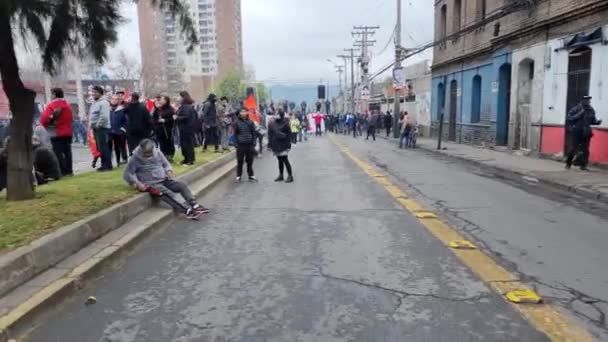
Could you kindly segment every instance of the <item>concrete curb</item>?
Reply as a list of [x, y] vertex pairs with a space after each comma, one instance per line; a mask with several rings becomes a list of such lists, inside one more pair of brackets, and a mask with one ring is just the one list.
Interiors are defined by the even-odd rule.
[[[92, 277], [99, 270], [110, 261], [129, 251], [131, 247], [154, 231], [166, 226], [174, 216], [173, 210], [154, 207], [144, 211], [123, 225], [90, 244], [79, 252], [69, 257], [22, 286], [31, 292], [18, 293], [14, 295], [13, 301], [18, 302], [9, 312], [0, 317], [0, 342], [7, 342], [9, 338], [16, 338], [19, 333], [29, 327], [28, 322], [69, 295], [81, 288], [83, 281]], [[209, 171], [207, 176], [191, 185], [192, 189], [196, 196], [200, 196], [224, 179], [235, 169], [234, 152], [219, 159], [213, 171]], [[190, 174], [196, 174], [209, 169], [203, 166]], [[189, 174], [187, 178], [195, 178]]]
[[[24, 246], [0, 256], [0, 297], [4, 295], [35, 276], [43, 272], [67, 257], [75, 253], [93, 241], [121, 226], [152, 206], [151, 197], [145, 194], [140, 194], [69, 225], [63, 227], [34, 241], [28, 245]], [[194, 180], [214, 171], [234, 159], [234, 151], [197, 168], [177, 178], [189, 184]]]

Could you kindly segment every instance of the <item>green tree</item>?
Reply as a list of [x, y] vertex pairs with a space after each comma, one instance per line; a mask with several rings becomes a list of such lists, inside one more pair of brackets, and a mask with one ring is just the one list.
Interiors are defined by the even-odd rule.
[[227, 96], [231, 101], [236, 100], [242, 100], [245, 95], [245, 86], [242, 81], [242, 74], [236, 71], [230, 71], [224, 75], [217, 85], [215, 91], [217, 96], [220, 97]]
[[259, 103], [257, 104], [265, 103], [268, 98], [268, 92], [267, 88], [264, 83], [260, 83], [262, 82], [256, 84], [256, 88], [257, 98]]
[[[53, 74], [64, 59], [66, 54], [71, 53], [77, 56], [91, 56], [100, 63], [106, 59], [108, 47], [117, 41], [117, 26], [125, 20], [119, 15], [120, 0], [0, 0], [0, 75], [3, 87], [7, 95], [13, 117], [11, 121], [12, 137], [9, 146], [7, 200], [22, 200], [34, 198], [34, 190], [31, 177], [32, 163], [32, 149], [31, 145], [35, 92], [25, 87], [21, 79], [19, 64], [14, 47], [16, 35], [21, 35], [24, 41], [34, 38], [41, 52], [41, 61], [45, 71]], [[180, 26], [182, 35], [189, 44], [187, 51], [191, 52], [198, 41], [197, 33], [188, 9], [180, 0], [145, 0], [162, 10], [173, 14]]]

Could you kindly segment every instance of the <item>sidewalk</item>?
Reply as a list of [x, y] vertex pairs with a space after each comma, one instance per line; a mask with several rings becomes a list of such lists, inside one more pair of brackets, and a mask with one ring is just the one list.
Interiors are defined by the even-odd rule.
[[436, 139], [418, 138], [418, 147], [425, 151], [471, 163], [491, 171], [508, 179], [536, 183], [541, 183], [579, 194], [586, 197], [608, 203], [608, 171], [598, 168], [590, 167], [591, 172], [584, 172], [575, 167], [570, 170], [566, 170], [563, 163], [551, 160], [517, 155], [510, 153], [468, 145], [448, 142], [442, 142], [442, 150], [437, 150], [437, 143]]

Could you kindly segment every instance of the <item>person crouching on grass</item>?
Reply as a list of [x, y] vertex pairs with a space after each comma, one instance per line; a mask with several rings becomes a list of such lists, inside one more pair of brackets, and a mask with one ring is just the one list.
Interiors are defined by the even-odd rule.
[[[133, 156], [128, 162], [123, 177], [127, 183], [142, 192], [148, 192], [154, 197], [158, 197], [178, 212], [185, 214], [188, 219], [197, 219], [202, 214], [210, 211], [199, 204], [189, 188], [184, 183], [174, 180], [174, 176], [171, 165], [165, 157], [155, 146], [154, 142], [149, 139], [144, 139], [134, 151]], [[180, 193], [182, 197], [186, 200], [185, 204], [180, 203], [174, 198], [172, 193]]]

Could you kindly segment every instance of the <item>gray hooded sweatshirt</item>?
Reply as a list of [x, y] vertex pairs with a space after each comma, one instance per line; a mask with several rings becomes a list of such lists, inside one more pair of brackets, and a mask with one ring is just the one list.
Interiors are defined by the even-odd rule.
[[128, 163], [123, 176], [125, 181], [130, 185], [134, 185], [138, 182], [145, 184], [151, 185], [160, 183], [167, 179], [167, 172], [172, 170], [171, 164], [167, 160], [163, 154], [155, 147], [153, 157], [145, 158], [140, 147], [137, 147], [133, 153], [133, 157], [129, 159]]

